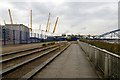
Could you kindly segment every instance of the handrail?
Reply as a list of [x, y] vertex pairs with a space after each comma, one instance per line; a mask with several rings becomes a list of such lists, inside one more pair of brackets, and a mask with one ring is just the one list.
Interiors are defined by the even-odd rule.
[[104, 49], [102, 49], [98, 47], [94, 46], [90, 44], [89, 45], [94, 48], [95, 48], [104, 52], [115, 57], [116, 57], [120, 59], [120, 55], [118, 55], [114, 53], [108, 51]]
[[114, 78], [119, 80], [120, 78], [120, 55], [115, 54], [104, 49], [102, 49], [87, 43], [78, 41], [79, 44], [83, 50], [86, 54], [97, 69], [102, 73], [103, 73], [103, 76], [101, 77], [106, 78]]

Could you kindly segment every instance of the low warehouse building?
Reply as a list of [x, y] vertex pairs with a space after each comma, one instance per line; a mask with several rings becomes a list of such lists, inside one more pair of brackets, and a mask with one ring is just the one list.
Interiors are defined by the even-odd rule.
[[25, 43], [29, 43], [29, 28], [26, 26], [22, 24], [11, 24], [13, 25], [9, 24], [8, 24], [1, 26], [0, 30], [1, 29], [0, 31], [2, 31], [2, 43], [3, 45], [8, 44], [14, 44]]

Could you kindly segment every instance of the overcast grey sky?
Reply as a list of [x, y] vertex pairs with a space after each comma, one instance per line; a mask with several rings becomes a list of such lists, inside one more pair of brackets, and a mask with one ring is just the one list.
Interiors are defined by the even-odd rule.
[[39, 25], [41, 24], [43, 29], [45, 30], [49, 12], [51, 13], [50, 22], [51, 23], [50, 27], [50, 31], [52, 31], [54, 26], [57, 15], [59, 18], [58, 23], [55, 34], [67, 33], [82, 34], [101, 34], [105, 32], [113, 30], [118, 28], [118, 1], [116, 0], [109, 0], [104, 1], [104, 0], [100, 2], [96, 2], [96, 0], [92, 0], [88, 2], [88, 0], [83, 1], [84, 0], [71, 2], [62, 0], [63, 1], [57, 1], [53, 0], [51, 1], [41, 2], [44, 0], [31, 2], [29, 1], [25, 1], [27, 2], [22, 1], [22, 0], [18, 2], [14, 0], [14, 1], [9, 2], [6, 0], [3, 1], [5, 2], [0, 3], [0, 10], [2, 14], [0, 14], [0, 23], [3, 24], [3, 21], [5, 18], [6, 22], [6, 23], [10, 23], [8, 12], [8, 8], [11, 9], [12, 16], [14, 24], [15, 23], [22, 23], [28, 26], [29, 22], [29, 17], [30, 11], [32, 8], [33, 14], [33, 28], [35, 29], [39, 29]]

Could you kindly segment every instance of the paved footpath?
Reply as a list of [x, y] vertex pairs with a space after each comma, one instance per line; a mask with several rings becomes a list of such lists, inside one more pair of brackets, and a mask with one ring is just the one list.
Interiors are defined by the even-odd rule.
[[66, 50], [52, 62], [41, 71], [32, 78], [98, 78], [97, 73], [96, 75], [95, 70], [91, 65], [91, 64], [87, 58], [85, 54], [81, 49], [78, 44], [71, 44], [71, 46]]

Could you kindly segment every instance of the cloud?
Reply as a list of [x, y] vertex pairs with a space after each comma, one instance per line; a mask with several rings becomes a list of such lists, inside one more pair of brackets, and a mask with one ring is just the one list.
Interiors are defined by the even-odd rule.
[[[29, 16], [30, 12], [29, 12], [32, 8], [33, 14], [33, 28], [35, 29], [39, 29], [39, 25], [41, 24], [43, 29], [45, 30], [48, 16], [49, 11], [51, 14], [50, 20], [51, 24], [50, 27], [51, 25], [50, 31], [52, 32], [55, 21], [57, 16], [59, 17], [58, 24], [56, 29], [56, 33], [59, 34], [66, 33], [70, 33], [93, 34], [100, 34], [104, 33], [104, 31], [112, 30], [117, 28], [118, 10], [118, 6], [117, 2], [64, 2], [58, 5], [54, 4], [56, 3], [51, 2], [47, 3], [49, 2], [10, 2], [6, 3], [3, 3], [8, 5], [4, 6], [4, 4], [1, 9], [2, 15], [0, 15], [2, 22], [5, 16], [6, 22], [9, 22], [9, 18], [8, 14], [7, 9], [10, 8], [12, 13], [13, 21], [18, 23], [22, 23], [26, 25], [30, 24], [29, 23]], [[108, 26], [110, 26], [110, 29], [108, 29]], [[100, 28], [99, 30], [97, 29]]]

